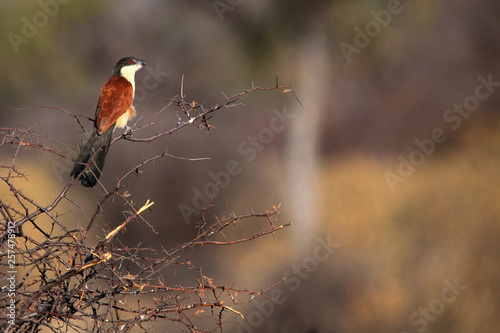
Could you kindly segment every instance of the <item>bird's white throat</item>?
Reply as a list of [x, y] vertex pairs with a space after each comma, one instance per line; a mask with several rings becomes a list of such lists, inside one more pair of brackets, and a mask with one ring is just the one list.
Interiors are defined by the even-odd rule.
[[126, 79], [131, 83], [133, 90], [134, 95], [135, 93], [135, 74], [138, 70], [142, 68], [142, 65], [139, 63], [138, 63], [131, 65], [122, 67], [120, 71], [120, 75]]

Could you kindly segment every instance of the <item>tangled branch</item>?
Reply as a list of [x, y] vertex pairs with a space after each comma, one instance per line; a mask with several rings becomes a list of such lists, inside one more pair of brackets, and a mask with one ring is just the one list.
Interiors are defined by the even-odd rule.
[[[74, 330], [81, 332], [127, 332], [135, 326], [147, 331], [146, 324], [151, 325], [161, 320], [170, 322], [192, 332], [206, 331], [197, 327], [202, 320], [213, 322], [214, 328], [221, 331], [226, 317], [232, 315], [244, 317], [237, 307], [257, 296], [264, 297], [273, 285], [261, 291], [253, 291], [246, 288], [218, 284], [203, 273], [203, 267], [192, 262], [190, 258], [194, 251], [203, 246], [230, 246], [274, 234], [292, 223], [276, 224], [276, 216], [279, 212], [279, 206], [264, 212], [245, 214], [233, 214], [225, 218], [210, 217], [208, 213], [213, 200], [213, 194], [203, 212], [192, 239], [170, 249], [145, 247], [140, 244], [133, 247], [123, 245], [119, 235], [134, 221], [144, 223], [156, 232], [145, 216], [154, 204], [149, 201], [139, 207], [127, 198], [131, 195], [125, 189], [124, 180], [158, 159], [173, 158], [189, 161], [198, 159], [174, 156], [166, 152], [144, 160], [118, 178], [114, 187], [108, 191], [102, 184], [103, 196], [83, 227], [68, 228], [64, 215], [58, 214], [57, 209], [64, 200], [83, 211], [79, 203], [67, 193], [77, 180], [70, 178], [56, 196], [43, 205], [28, 195], [15, 182], [19, 178], [31, 181], [18, 165], [19, 152], [23, 149], [36, 149], [67, 160], [73, 158], [62, 153], [65, 143], [51, 137], [38, 134], [31, 128], [0, 128], [0, 149], [10, 146], [15, 148], [10, 164], [0, 166], [0, 182], [11, 196], [0, 200], [1, 221], [0, 243], [2, 247], [0, 279], [7, 283], [0, 299], [0, 306], [5, 313], [0, 320], [0, 330], [4, 332], [36, 332], [42, 328], [55, 332]], [[141, 131], [153, 123], [134, 128], [134, 135], [121, 135], [114, 138], [113, 143], [119, 140], [150, 143], [164, 136], [169, 136], [188, 126], [211, 129], [210, 119], [221, 108], [239, 105], [238, 97], [256, 91], [280, 90], [293, 93], [292, 85], [277, 84], [269, 88], [254, 87], [224, 99], [209, 109], [201, 104], [184, 100], [183, 91], [156, 114], [173, 109], [179, 120], [175, 127], [147, 137], [136, 137]], [[96, 242], [88, 236], [96, 218], [101, 217], [103, 205], [117, 205], [111, 198], [119, 198], [130, 210], [124, 221]], [[260, 231], [221, 241], [219, 236], [230, 226], [239, 226], [243, 220], [259, 224]], [[169, 285], [166, 278], [181, 268], [197, 274], [179, 285]], [[81, 118], [91, 119], [60, 108], [52, 107], [75, 119], [82, 129]], [[36, 237], [22, 229], [30, 224], [38, 233]], [[43, 217], [51, 222], [50, 231], [40, 222]]]

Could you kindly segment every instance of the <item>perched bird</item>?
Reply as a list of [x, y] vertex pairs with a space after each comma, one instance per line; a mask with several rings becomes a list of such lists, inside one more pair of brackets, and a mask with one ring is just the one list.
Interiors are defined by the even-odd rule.
[[116, 64], [109, 79], [101, 89], [95, 113], [94, 123], [95, 122], [93, 131], [88, 141], [77, 158], [70, 175], [74, 178], [80, 176], [81, 184], [86, 187], [93, 187], [97, 182], [102, 172], [108, 150], [115, 127], [122, 128], [127, 126], [128, 120], [135, 116], [135, 110], [132, 104], [133, 102], [135, 90], [135, 72], [147, 64], [142, 60], [135, 57], [125, 57]]

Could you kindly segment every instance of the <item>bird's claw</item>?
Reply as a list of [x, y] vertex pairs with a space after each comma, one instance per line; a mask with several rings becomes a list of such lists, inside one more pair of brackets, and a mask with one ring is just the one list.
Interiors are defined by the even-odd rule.
[[123, 134], [125, 137], [129, 137], [133, 135], [134, 133], [133, 129], [128, 125], [126, 125], [125, 128], [125, 130]]

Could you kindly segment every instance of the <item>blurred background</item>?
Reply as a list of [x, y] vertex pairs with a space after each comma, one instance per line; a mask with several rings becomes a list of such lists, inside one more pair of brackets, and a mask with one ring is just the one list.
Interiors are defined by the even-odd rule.
[[[146, 217], [159, 234], [137, 221], [122, 236], [124, 242], [170, 248], [192, 238], [202, 211], [200, 204], [216, 173], [221, 179], [231, 160], [241, 167], [220, 186], [208, 217], [263, 211], [281, 203], [280, 223], [293, 222], [292, 226], [271, 236], [228, 248], [204, 247], [191, 259], [216, 283], [263, 289], [294, 270], [307, 269], [274, 290], [281, 295], [282, 305], [252, 302], [240, 308], [246, 318], [244, 322], [228, 314], [228, 332], [491, 332], [500, 331], [499, 245], [500, 153], [500, 2], [484, 1], [350, 1], [218, 0], [202, 1], [79, 1], [45, 0], [39, 1], [2, 1], [0, 5], [0, 115], [1, 127], [27, 128], [56, 140], [49, 143], [63, 155], [74, 159], [92, 124], [82, 118], [85, 134], [73, 118], [56, 109], [23, 107], [52, 106], [93, 117], [100, 88], [106, 82], [116, 61], [131, 54], [147, 61], [147, 66], [136, 74], [136, 126], [155, 124], [134, 134], [140, 138], [173, 128], [181, 115], [172, 108], [157, 114], [180, 90], [182, 74], [186, 98], [209, 107], [251, 86], [273, 87], [278, 76], [280, 84], [292, 84], [303, 108], [290, 93], [278, 91], [250, 93], [239, 100], [246, 105], [220, 110], [213, 118], [210, 132], [193, 126], [148, 144], [120, 140], [111, 148], [101, 181], [111, 189], [117, 178], [145, 159], [166, 151], [173, 155], [191, 158], [210, 157], [201, 161], [162, 159], [143, 168], [141, 177], [128, 177], [130, 199], [139, 205], [150, 199], [156, 203]], [[33, 149], [21, 150], [16, 161], [30, 178], [16, 180], [16, 184], [42, 203], [51, 201], [68, 181], [72, 160]], [[86, 214], [69, 204], [59, 208], [67, 224], [84, 224], [103, 194], [100, 188], [73, 187], [68, 195], [81, 204]], [[111, 228], [122, 222], [124, 208], [119, 204], [106, 206], [95, 232], [102, 237], [104, 225]], [[0, 165], [9, 164], [16, 148], [3, 146], [0, 152]], [[244, 236], [257, 227], [249, 223], [235, 228], [235, 236]], [[180, 273], [171, 280], [189, 286], [197, 281]], [[7, 188], [3, 185], [0, 194], [7, 198]]]

